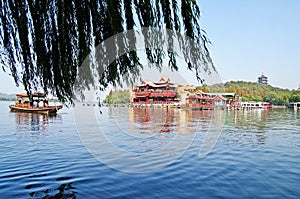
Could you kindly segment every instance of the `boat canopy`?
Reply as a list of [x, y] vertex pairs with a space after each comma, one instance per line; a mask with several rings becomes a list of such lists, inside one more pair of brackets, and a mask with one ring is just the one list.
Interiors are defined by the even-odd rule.
[[46, 94], [41, 92], [36, 92], [32, 94], [32, 97], [45, 98], [46, 96]]
[[[45, 98], [46, 96], [46, 94], [41, 92], [36, 92], [32, 94], [32, 97], [39, 98]], [[26, 93], [19, 93], [21, 94], [16, 94], [17, 97], [19, 98], [19, 97], [23, 98], [28, 97], [28, 94]]]
[[29, 96], [25, 93], [19, 93], [21, 94], [16, 94], [17, 97], [23, 97], [21, 98], [26, 97], [27, 97]]

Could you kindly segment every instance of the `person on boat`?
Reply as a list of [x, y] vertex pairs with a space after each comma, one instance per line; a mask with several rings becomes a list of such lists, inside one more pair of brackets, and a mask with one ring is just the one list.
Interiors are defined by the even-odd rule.
[[33, 107], [33, 98], [31, 93], [29, 96], [30, 109], [31, 108]]
[[34, 100], [33, 103], [33, 107], [36, 108], [37, 106], [37, 101]]
[[43, 108], [44, 106], [44, 102], [43, 101], [39, 101], [38, 103], [38, 107]]
[[48, 107], [48, 100], [46, 99], [43, 101], [44, 107]]

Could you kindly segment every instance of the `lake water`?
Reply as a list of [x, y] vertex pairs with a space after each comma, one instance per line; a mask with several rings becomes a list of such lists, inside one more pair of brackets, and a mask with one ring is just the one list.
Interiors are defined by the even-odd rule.
[[102, 107], [101, 114], [98, 107], [78, 106], [69, 109], [63, 108], [58, 115], [50, 117], [42, 115], [9, 112], [8, 105], [12, 102], [0, 102], [0, 152], [1, 156], [0, 165], [0, 198], [300, 198], [300, 112], [281, 109], [242, 111], [192, 111], [175, 109], [155, 108]]

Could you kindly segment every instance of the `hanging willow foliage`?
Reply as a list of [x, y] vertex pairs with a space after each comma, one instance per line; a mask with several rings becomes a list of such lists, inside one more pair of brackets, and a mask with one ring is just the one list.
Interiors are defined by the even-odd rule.
[[[208, 41], [205, 33], [201, 28], [199, 23], [200, 15], [200, 10], [195, 0], [42, 0], [20, 0], [16, 1], [6, 0], [0, 0], [1, 58], [1, 66], [4, 71], [10, 72], [15, 81], [16, 85], [23, 84], [28, 93], [42, 87], [46, 93], [51, 93], [55, 95], [61, 100], [72, 100], [74, 92], [73, 86], [80, 72], [80, 66], [93, 48], [115, 34], [136, 28], [151, 27], [164, 28], [183, 33], [198, 43], [200, 51], [195, 55], [200, 61], [194, 62], [188, 54], [191, 50], [185, 40], [181, 42], [183, 52], [187, 66], [191, 70], [195, 69], [197, 77], [201, 80], [198, 68], [200, 64], [212, 63], [207, 47]], [[101, 72], [100, 84], [105, 88], [109, 84], [115, 84], [130, 73], [137, 74], [141, 66], [138, 55], [134, 49], [122, 55], [118, 55], [108, 68]], [[164, 54], [161, 50], [151, 48], [151, 40], [145, 44], [145, 53], [149, 62], [157, 63], [160, 68]], [[176, 53], [168, 51], [169, 66], [173, 69], [178, 69], [176, 62]], [[125, 37], [123, 41], [118, 41], [112, 48], [119, 49], [120, 47], [125, 48], [127, 42]], [[92, 80], [85, 79], [80, 81], [83, 87], [90, 84]], [[131, 42], [136, 38], [130, 38]]]

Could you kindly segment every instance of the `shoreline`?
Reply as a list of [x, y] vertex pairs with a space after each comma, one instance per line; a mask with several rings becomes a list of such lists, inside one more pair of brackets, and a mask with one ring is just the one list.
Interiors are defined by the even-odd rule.
[[[102, 106], [105, 107], [128, 107], [139, 108], [143, 107], [158, 108], [167, 108], [186, 109], [195, 109], [195, 107], [187, 107], [186, 105], [168, 104], [129, 104], [125, 103], [127, 104], [101, 104], [100, 107]], [[246, 108], [240, 107], [238, 108], [234, 107], [230, 107], [229, 109], [225, 107], [220, 107], [216, 106], [212, 108], [208, 109], [207, 108], [203, 108], [203, 110], [216, 110], [214, 109], [221, 110], [248, 110], [263, 109], [261, 110], [280, 109], [288, 109], [290, 108], [286, 105], [273, 105], [271, 109], [252, 107], [254, 108]], [[98, 103], [82, 103], [82, 106], [99, 106]], [[200, 109], [202, 108], [197, 108]]]

